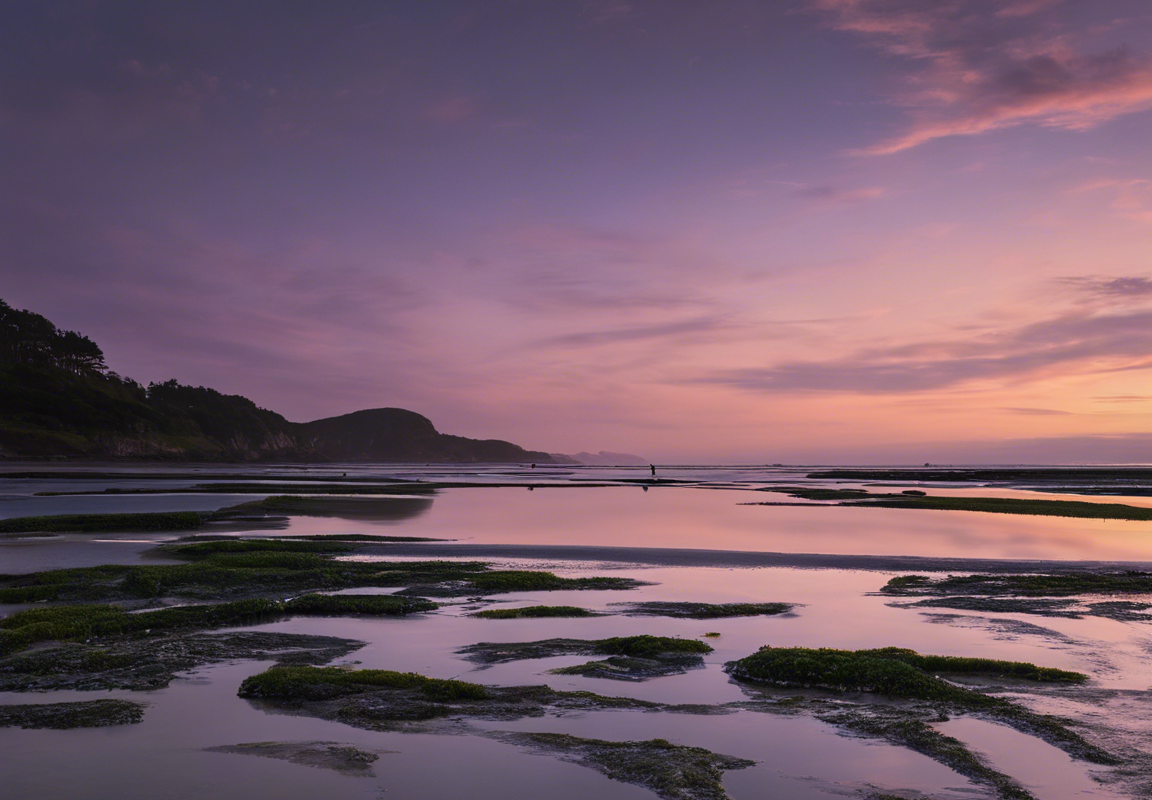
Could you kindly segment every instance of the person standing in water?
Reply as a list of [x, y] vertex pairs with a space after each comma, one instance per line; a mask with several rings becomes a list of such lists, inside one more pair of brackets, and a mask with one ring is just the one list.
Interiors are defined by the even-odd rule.
[[652, 477], [655, 477], [656, 473], [656, 469], [654, 465], [655, 464], [650, 464], [650, 468]]

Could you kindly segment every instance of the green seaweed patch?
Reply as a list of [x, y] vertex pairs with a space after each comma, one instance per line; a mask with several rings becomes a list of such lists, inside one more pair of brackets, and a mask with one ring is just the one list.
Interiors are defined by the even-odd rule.
[[222, 633], [184, 632], [106, 637], [79, 643], [63, 643], [35, 649], [17, 655], [0, 658], [0, 691], [107, 690], [150, 691], [168, 686], [177, 674], [205, 665], [241, 659], [297, 664], [319, 664], [343, 657], [363, 646], [363, 642], [331, 637], [246, 630]]
[[527, 607], [483, 610], [469, 615], [476, 617], [491, 619], [540, 618], [563, 617], [588, 617], [599, 616], [599, 614], [580, 607], [570, 606], [559, 606], [537, 605]]
[[281, 608], [274, 601], [255, 599], [219, 605], [178, 607], [135, 614], [126, 613], [122, 609], [108, 605], [84, 605], [25, 610], [0, 620], [0, 654], [7, 654], [38, 642], [86, 639], [139, 633], [216, 628], [255, 622], [270, 618]]
[[557, 733], [498, 733], [499, 738], [550, 754], [595, 770], [613, 780], [641, 786], [668, 800], [724, 800], [729, 797], [722, 786], [723, 773], [728, 770], [744, 769], [755, 765], [754, 761], [716, 753], [703, 748], [678, 745], [663, 739], [640, 741], [611, 741], [583, 738]]
[[604, 655], [651, 659], [668, 654], [687, 654], [700, 655], [712, 652], [713, 648], [706, 643], [693, 639], [683, 639], [645, 635], [595, 640], [557, 638], [528, 642], [498, 643], [481, 642], [458, 649], [456, 653], [475, 663], [491, 664], [568, 655]]
[[253, 699], [302, 700], [324, 700], [385, 689], [416, 690], [426, 698], [435, 702], [451, 702], [465, 700], [485, 700], [488, 696], [487, 689], [480, 685], [457, 680], [429, 678], [415, 673], [405, 673], [386, 670], [348, 670], [337, 667], [273, 667], [264, 672], [246, 679], [242, 683], [238, 693], [240, 697]]
[[1077, 501], [984, 497], [882, 495], [869, 499], [844, 503], [846, 505], [891, 508], [903, 508], [966, 511], [988, 513], [1145, 521], [1152, 520], [1152, 508], [1138, 507], [1124, 504]]
[[683, 674], [691, 670], [705, 667], [701, 655], [690, 653], [673, 653], [663, 652], [652, 657], [612, 656], [606, 659], [593, 661], [577, 665], [549, 670], [550, 674], [565, 675], [578, 675], [586, 677], [634, 681], [641, 681], [670, 675]]
[[625, 613], [631, 616], [661, 616], [696, 619], [710, 619], [736, 617], [777, 615], [789, 612], [795, 608], [794, 604], [774, 602], [770, 603], [730, 603], [712, 604], [700, 602], [673, 602], [651, 601], [622, 604]]
[[890, 604], [896, 607], [911, 608], [943, 608], [991, 613], [1023, 613], [1043, 616], [1079, 619], [1086, 613], [1092, 613], [1091, 609], [1080, 611], [1075, 609], [1075, 601], [1066, 599], [965, 596], [928, 597], [914, 602]]
[[783, 493], [799, 499], [829, 502], [838, 505], [859, 507], [902, 508], [1084, 518], [1134, 520], [1141, 521], [1152, 520], [1152, 508], [1133, 506], [1124, 504], [1042, 499], [927, 495], [916, 490], [894, 493], [872, 493], [858, 489], [836, 489], [780, 486], [763, 488], [756, 491]]
[[931, 582], [931, 577], [922, 575], [905, 575], [891, 578], [882, 591], [894, 592], [911, 590], [925, 586]]
[[[725, 668], [736, 680], [785, 690], [814, 689], [836, 692], [862, 692], [927, 704], [927, 711], [943, 720], [946, 712], [968, 713], [998, 721], [1026, 734], [1036, 736], [1063, 750], [1074, 758], [1094, 763], [1113, 765], [1121, 761], [1068, 728], [1066, 720], [1034, 713], [1008, 700], [949, 683], [913, 665], [919, 663], [926, 667], [943, 666], [953, 674], [991, 674], [1075, 683], [1082, 683], [1083, 675], [1010, 662], [926, 656], [896, 648], [867, 651], [766, 647], [749, 657], [726, 664]], [[866, 732], [870, 715], [911, 714], [917, 707], [894, 710], [890, 707], [836, 704], [823, 707], [833, 715], [817, 714], [818, 718]], [[923, 732], [914, 715], [884, 722], [886, 738], [898, 737], [902, 729]], [[795, 710], [816, 702], [800, 698], [783, 711]], [[850, 716], [837, 717], [841, 711]]]
[[1088, 678], [1082, 673], [1038, 666], [1031, 663], [968, 657], [923, 655], [909, 649], [890, 647], [856, 652], [864, 655], [896, 660], [926, 672], [956, 675], [968, 675], [983, 674], [1031, 681], [1080, 684], [1087, 682]]
[[1007, 700], [955, 685], [933, 675], [916, 665], [937, 669], [947, 674], [989, 674], [1012, 678], [1082, 684], [1086, 676], [1024, 663], [921, 655], [898, 648], [856, 651], [823, 649], [765, 647], [753, 655], [727, 664], [725, 668], [736, 680], [785, 688], [819, 689], [836, 692], [866, 692], [893, 698], [931, 702], [938, 708], [948, 708], [990, 717], [1031, 735], [1036, 735], [1078, 759], [1103, 764], [1118, 764], [1117, 758], [1067, 728], [1063, 719], [1033, 713]]
[[311, 594], [284, 601], [257, 598], [222, 604], [182, 606], [130, 614], [112, 605], [62, 606], [21, 611], [0, 620], [0, 655], [11, 653], [38, 642], [75, 640], [134, 634], [157, 634], [167, 632], [210, 629], [267, 622], [288, 615], [316, 616], [337, 615], [403, 616], [436, 609], [436, 604], [419, 598], [371, 595], [330, 595]]
[[730, 713], [731, 709], [713, 706], [669, 705], [622, 697], [608, 697], [585, 691], [565, 692], [543, 685], [521, 686], [480, 686], [459, 681], [431, 679], [417, 674], [374, 670], [351, 670], [338, 668], [294, 669], [275, 668], [245, 681], [240, 695], [320, 718], [371, 729], [389, 729], [451, 718], [457, 723], [469, 719], [510, 720], [576, 711], [613, 710], [661, 711], [696, 714]]
[[868, 653], [829, 649], [765, 647], [750, 656], [727, 664], [725, 669], [737, 680], [787, 687], [823, 689], [840, 692], [868, 692], [894, 697], [952, 701], [966, 699], [969, 692], [928, 674], [905, 662]]
[[199, 560], [225, 554], [241, 554], [271, 552], [289, 553], [338, 554], [352, 552], [353, 546], [339, 541], [299, 541], [292, 539], [264, 539], [221, 538], [184, 544], [165, 545], [158, 548], [160, 552], [179, 558], [189, 560]]
[[313, 593], [285, 601], [281, 605], [286, 613], [307, 616], [328, 615], [343, 616], [354, 615], [377, 616], [406, 616], [410, 614], [435, 610], [439, 605], [427, 599], [393, 595], [334, 595]]
[[685, 639], [647, 635], [637, 635], [625, 637], [614, 637], [596, 641], [593, 652], [605, 654], [638, 657], [653, 657], [660, 654], [673, 653], [706, 654], [714, 651], [710, 645], [694, 639]]
[[43, 704], [0, 705], [0, 727], [18, 727], [28, 729], [70, 729], [115, 726], [140, 723], [143, 718], [145, 705], [139, 703], [115, 699], [100, 699], [102, 700]]
[[481, 592], [547, 591], [555, 590], [570, 589], [606, 590], [611, 589], [629, 589], [641, 584], [630, 579], [610, 577], [562, 578], [550, 572], [518, 570], [481, 572], [468, 578], [472, 587]]
[[834, 501], [855, 500], [871, 496], [866, 490], [858, 489], [835, 489], [812, 487], [776, 486], [772, 487], [765, 487], [755, 490], [765, 492], [782, 493], [794, 498], [815, 501]]
[[411, 536], [402, 536], [375, 534], [299, 534], [285, 537], [288, 541], [328, 541], [360, 543], [410, 543], [454, 541], [449, 539], [431, 537]]
[[58, 533], [165, 532], [195, 530], [204, 526], [205, 517], [196, 511], [181, 512], [120, 513], [104, 514], [76, 514], [18, 517], [0, 520], [0, 534], [41, 533]]
[[164, 551], [193, 563], [171, 565], [114, 565], [56, 570], [19, 575], [0, 575], [0, 603], [26, 603], [44, 601], [82, 602], [145, 599], [173, 596], [213, 600], [366, 587], [404, 588], [404, 594], [416, 596], [442, 596], [564, 589], [630, 589], [643, 584], [632, 579], [611, 577], [561, 578], [549, 572], [491, 570], [485, 562], [429, 561], [344, 561], [334, 559], [325, 542], [314, 548], [253, 546], [253, 540], [242, 540], [240, 545], [222, 545], [217, 541], [172, 546]]
[[947, 656], [926, 656], [903, 648], [888, 648], [854, 651], [830, 649], [764, 647], [754, 654], [725, 666], [736, 679], [781, 686], [872, 693], [893, 697], [951, 701], [976, 706], [987, 706], [1000, 701], [954, 685], [929, 673], [963, 675], [981, 674], [1043, 682], [1084, 683], [1088, 678], [1080, 673], [1036, 666], [1030, 663]]
[[968, 595], [1034, 597], [1065, 597], [1087, 594], [1137, 594], [1152, 593], [1152, 573], [1132, 570], [1113, 572], [1063, 572], [1055, 574], [994, 574], [952, 575], [936, 580], [927, 579], [910, 582], [906, 578], [924, 576], [901, 576], [892, 579], [880, 590], [884, 593], [898, 595]]

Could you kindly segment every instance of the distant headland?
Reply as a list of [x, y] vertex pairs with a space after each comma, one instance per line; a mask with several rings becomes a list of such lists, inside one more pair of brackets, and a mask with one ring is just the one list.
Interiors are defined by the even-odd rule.
[[429, 418], [401, 408], [377, 408], [298, 424], [243, 397], [170, 381], [145, 386], [108, 369], [101, 348], [84, 334], [60, 329], [39, 313], [15, 309], [0, 299], [0, 458], [15, 459], [68, 458], [101, 460], [334, 461], [576, 464], [580, 461], [563, 455], [525, 449], [508, 441], [472, 439], [438, 432]]

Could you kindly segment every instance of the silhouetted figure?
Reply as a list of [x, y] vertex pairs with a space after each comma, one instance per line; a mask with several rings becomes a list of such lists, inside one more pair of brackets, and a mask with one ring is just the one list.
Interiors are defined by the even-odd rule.
[[536, 464], [534, 463], [532, 463], [531, 466], [532, 469], [534, 469], [536, 468]]
[[650, 464], [650, 468], [652, 477], [655, 477], [656, 473], [656, 469], [654, 465], [655, 464]]

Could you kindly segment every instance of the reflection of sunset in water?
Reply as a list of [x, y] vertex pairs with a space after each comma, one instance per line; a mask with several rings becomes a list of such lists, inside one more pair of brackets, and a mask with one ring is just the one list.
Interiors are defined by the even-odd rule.
[[[455, 539], [463, 543], [557, 544], [876, 555], [902, 555], [965, 558], [1049, 559], [1113, 561], [1152, 561], [1152, 522], [1142, 522], [901, 509], [740, 505], [748, 502], [787, 501], [784, 495], [756, 492], [667, 488], [644, 492], [639, 487], [585, 489], [454, 489], [437, 494], [429, 512], [401, 524], [398, 534]], [[349, 532], [364, 529], [363, 523], [296, 517], [291, 521], [290, 533]]]

